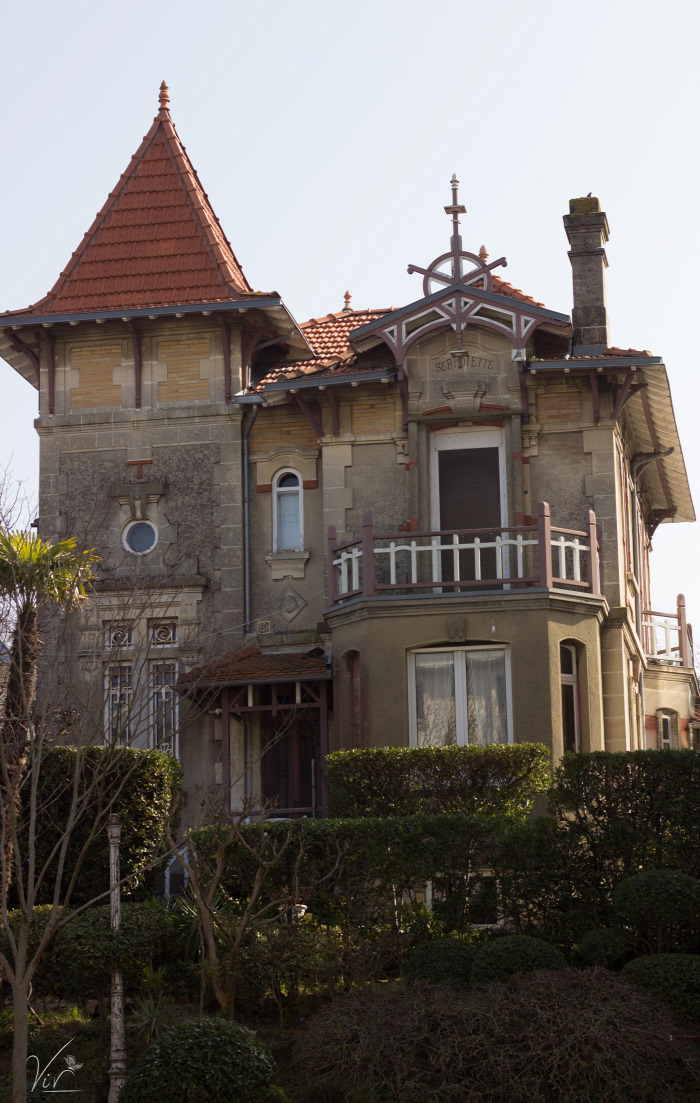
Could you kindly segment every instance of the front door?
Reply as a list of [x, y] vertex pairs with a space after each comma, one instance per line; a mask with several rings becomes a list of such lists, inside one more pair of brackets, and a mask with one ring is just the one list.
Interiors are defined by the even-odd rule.
[[472, 535], [461, 535], [458, 542], [478, 545], [463, 552], [442, 551], [439, 564], [442, 581], [462, 581], [491, 580], [498, 577], [497, 553], [493, 547], [480, 548], [481, 544], [493, 544], [498, 531], [507, 521], [502, 432], [498, 430], [433, 433], [431, 444], [432, 529], [442, 533], [441, 544], [443, 548], [454, 541], [456, 534], [468, 530], [484, 530], [478, 534], [478, 543]]

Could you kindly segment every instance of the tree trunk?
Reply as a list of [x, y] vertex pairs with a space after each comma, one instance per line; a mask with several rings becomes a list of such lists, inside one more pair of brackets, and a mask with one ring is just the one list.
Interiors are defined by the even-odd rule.
[[[13, 1038], [12, 1061], [12, 1103], [26, 1103], [27, 1095], [28, 1021], [29, 982], [23, 985], [13, 981], [12, 985], [13, 1005]], [[32, 1074], [32, 1083], [37, 1072], [36, 1068]]]
[[11, 882], [13, 855], [13, 808], [16, 823], [20, 813], [20, 786], [26, 763], [26, 755], [29, 738], [30, 715], [35, 700], [38, 638], [36, 607], [31, 604], [18, 612], [16, 624], [14, 628], [2, 722], [1, 734], [9, 783], [9, 791], [3, 793], [3, 807], [5, 819], [4, 872], [6, 892]]

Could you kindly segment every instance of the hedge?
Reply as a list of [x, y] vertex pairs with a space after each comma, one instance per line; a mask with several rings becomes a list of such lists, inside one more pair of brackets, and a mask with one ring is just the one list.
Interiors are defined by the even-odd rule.
[[376, 817], [442, 813], [447, 812], [525, 818], [537, 796], [545, 793], [551, 781], [550, 752], [543, 744], [521, 743], [512, 745], [462, 746], [407, 748], [381, 748], [333, 752], [325, 761], [329, 793], [329, 814], [333, 817]]
[[[493, 819], [454, 813], [405, 817], [281, 821], [269, 821], [265, 827], [269, 847], [290, 835], [292, 839], [282, 863], [271, 871], [263, 887], [263, 901], [292, 892], [294, 875], [298, 876], [299, 894], [317, 922], [366, 932], [407, 924], [427, 881], [433, 881], [434, 911], [448, 929], [460, 930], [469, 925], [471, 898], [476, 899], [481, 882], [480, 870], [491, 864], [495, 840]], [[230, 837], [223, 889], [230, 900], [242, 905], [253, 880], [255, 863], [247, 850]], [[214, 865], [215, 829], [206, 828], [192, 834], [189, 843], [204, 864]], [[242, 828], [242, 836], [254, 845], [259, 836], [259, 826], [252, 824]]]
[[645, 870], [622, 880], [613, 892], [613, 905], [621, 922], [632, 927], [646, 946], [647, 952], [656, 953], [697, 950], [700, 921], [700, 886], [697, 879], [679, 871], [653, 868]]
[[[99, 814], [105, 817], [108, 803], [113, 798], [110, 810], [121, 816], [120, 862], [122, 876], [147, 866], [164, 850], [164, 825], [180, 793], [182, 773], [179, 763], [171, 756], [156, 750], [110, 747], [81, 748], [79, 794], [87, 793], [91, 784], [97, 782], [90, 804], [75, 826], [68, 849], [65, 868], [68, 876]], [[42, 755], [38, 785], [35, 852], [37, 871], [47, 862], [62, 834], [69, 815], [76, 755], [76, 747], [50, 747]], [[86, 902], [109, 888], [109, 847], [106, 829], [101, 828], [86, 851], [71, 902], [72, 906]], [[159, 875], [156, 870], [136, 877], [121, 889], [125, 896], [148, 896], [153, 892]], [[27, 853], [29, 774], [22, 787], [22, 805], [25, 822], [20, 845], [23, 855]], [[37, 894], [37, 903], [47, 902], [52, 898], [54, 861]]]
[[[147, 965], [157, 965], [172, 957], [173, 920], [168, 906], [154, 902], [123, 904], [121, 930], [116, 933], [111, 932], [109, 905], [87, 909], [57, 931], [51, 944], [42, 957], [33, 981], [33, 988], [36, 993], [63, 997], [80, 1002], [105, 995], [109, 992], [111, 971], [117, 965], [122, 969], [125, 988], [128, 994], [137, 992], [141, 986], [143, 968]], [[50, 904], [33, 909], [30, 931], [29, 952], [33, 954], [52, 911]], [[9, 926], [16, 932], [19, 928], [19, 912], [13, 911], [8, 914]], [[9, 950], [7, 935], [0, 930], [0, 948], [6, 954]]]
[[603, 752], [565, 755], [562, 765], [555, 771], [550, 797], [551, 810], [563, 828], [583, 845], [588, 859], [605, 880], [617, 880], [649, 866], [677, 869], [700, 878], [700, 833], [696, 830], [700, 817], [700, 756], [696, 751], [663, 751]]
[[566, 968], [566, 961], [557, 948], [543, 940], [520, 934], [513, 934], [497, 938], [479, 950], [472, 965], [471, 976], [472, 984], [479, 985], [508, 981], [513, 976], [538, 970], [558, 970]]

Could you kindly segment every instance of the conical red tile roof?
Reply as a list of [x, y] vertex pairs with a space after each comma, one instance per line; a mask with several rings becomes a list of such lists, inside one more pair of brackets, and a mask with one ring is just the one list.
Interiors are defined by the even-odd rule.
[[245, 298], [253, 292], [224, 234], [169, 115], [167, 85], [161, 85], [161, 107], [147, 135], [53, 289], [28, 312], [40, 314], [154, 307]]

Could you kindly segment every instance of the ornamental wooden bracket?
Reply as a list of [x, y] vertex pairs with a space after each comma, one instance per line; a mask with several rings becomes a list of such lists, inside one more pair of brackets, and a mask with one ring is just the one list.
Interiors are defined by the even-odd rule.
[[36, 374], [37, 388], [40, 388], [40, 363], [38, 353], [28, 345], [18, 336], [9, 329], [4, 329], [3, 334], [8, 340], [14, 350], [24, 355], [30, 362], [33, 366]]
[[309, 423], [319, 442], [324, 435], [323, 429], [321, 424], [302, 396], [298, 392], [293, 392], [292, 397], [297, 407]]
[[620, 415], [624, 407], [633, 396], [647, 387], [647, 383], [643, 381], [636, 383], [634, 382], [636, 374], [633, 370], [627, 373], [627, 374], [616, 396], [611, 414], [611, 419], [616, 420]]

